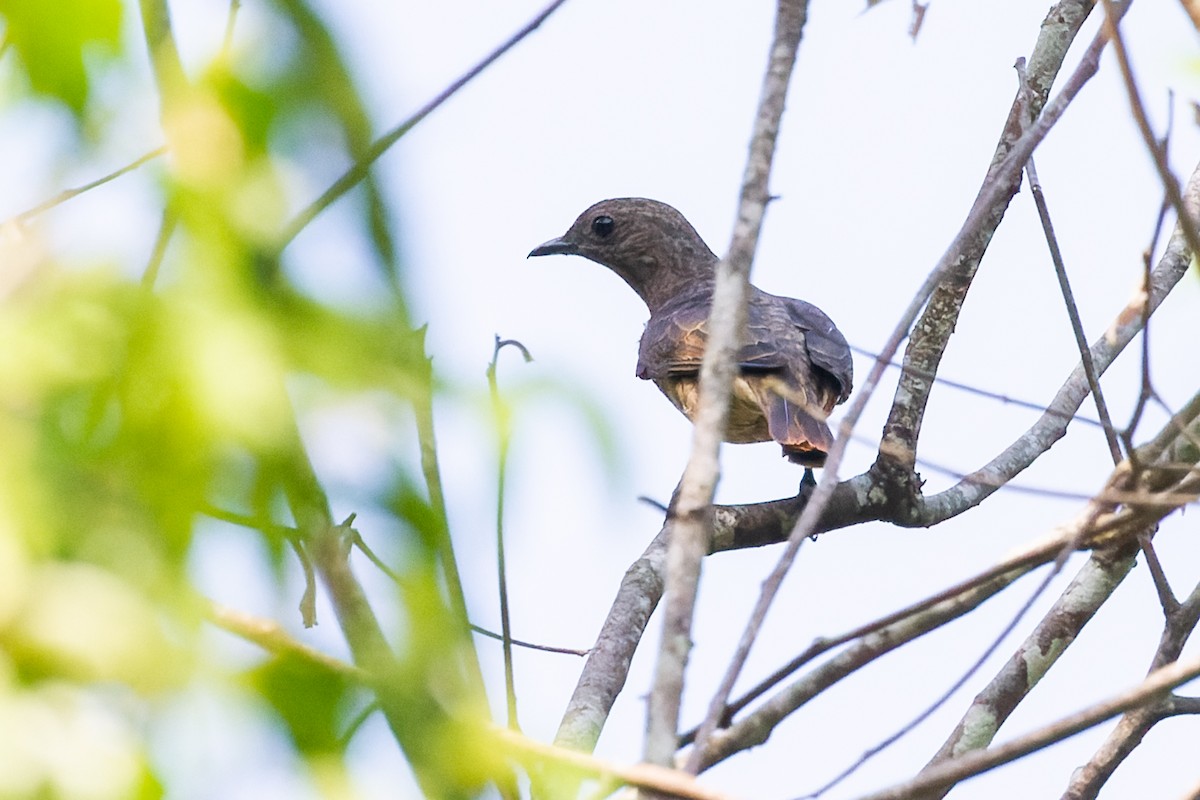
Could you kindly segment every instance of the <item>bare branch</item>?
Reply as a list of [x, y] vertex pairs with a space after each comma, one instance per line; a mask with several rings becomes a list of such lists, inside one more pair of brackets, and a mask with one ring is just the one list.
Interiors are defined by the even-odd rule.
[[112, 181], [124, 175], [165, 154], [168, 149], [164, 146], [151, 150], [129, 163], [103, 176], [78, 187], [66, 189], [54, 196], [20, 213], [0, 224], [1, 226], [15, 223], [21, 225], [27, 224], [31, 219], [51, 209], [85, 193]]
[[[1049, 405], [1057, 414], [1042, 416], [1027, 432], [995, 458], [955, 486], [922, 500], [920, 518], [924, 524], [933, 524], [976, 505], [1011, 478], [1020, 472], [1065, 435], [1067, 426], [1063, 420], [1078, 409], [1088, 394], [1087, 379], [1082, 366], [1077, 366]], [[1191, 253], [1178, 225], [1152, 275], [1148, 297], [1141, 291], [1137, 292], [1110, 327], [1090, 348], [1097, 375], [1102, 375], [1144, 325], [1143, 306], [1154, 312], [1187, 271], [1191, 261]], [[1186, 202], [1191, 209], [1200, 208], [1200, 167], [1192, 175], [1186, 194]]]
[[[904, 355], [905, 372], [901, 375], [874, 469], [892, 488], [898, 499], [908, 494], [915, 501], [918, 490], [913, 471], [917, 442], [932, 383], [918, 375], [935, 375], [980, 262], [1010, 201], [1020, 186], [1020, 173], [1034, 148], [1097, 68], [1103, 37], [1095, 39], [1075, 72], [1052, 105], [1043, 107], [1068, 49], [1094, 4], [1080, 0], [1061, 0], [1048, 13], [1028, 62], [1027, 78], [1011, 108], [981, 191], [959, 232], [934, 271], [935, 285], [918, 296], [930, 302], [914, 331]], [[1038, 117], [1034, 125], [1027, 124], [1031, 117]]]
[[[921, 308], [929, 301], [926, 318], [939, 321], [922, 327], [925, 333], [920, 336], [930, 360], [921, 369], [934, 374], [978, 260], [1007, 204], [1019, 184], [1019, 175], [1029, 156], [1088, 78], [1096, 71], [1099, 54], [1107, 39], [1098, 35], [1073, 78], [1032, 127], [1023, 133], [1021, 114], [1024, 102], [1019, 99], [1010, 115], [1010, 126], [971, 212], [950, 247], [913, 298], [882, 350], [880, 356], [839, 425], [837, 438], [828, 455], [823, 476], [788, 537], [788, 544], [773, 571], [768, 577], [698, 737], [702, 743], [705, 730], [713, 728], [722, 715], [729, 692], [742, 667], [770, 605], [804, 538], [816, 531], [827, 506], [834, 499], [838, 468], [848, 440], [890, 359], [910, 330]], [[873, 472], [876, 479], [893, 490], [876, 492], [877, 502], [890, 503], [893, 517], [904, 512], [907, 494], [915, 506], [919, 489], [911, 465], [928, 390], [913, 395], [903, 377]], [[1071, 39], [1090, 8], [1079, 8], [1079, 3], [1063, 1], [1048, 18], [1030, 64], [1031, 86], [1037, 86], [1040, 98], [1046, 95]], [[910, 417], [905, 436], [895, 436], [894, 416], [902, 412]], [[949, 299], [939, 308], [934, 292], [939, 291]], [[1063, 36], [1059, 27], [1066, 18], [1069, 35]], [[908, 350], [910, 356], [917, 345], [915, 336]], [[973, 247], [979, 248], [975, 258], [968, 257]], [[909, 395], [908, 411], [902, 410]]]
[[616, 698], [624, 686], [632, 659], [649, 619], [663, 593], [663, 574], [669, 526], [664, 526], [640, 557], [626, 571], [612, 606], [584, 666], [576, 687], [565, 711], [554, 740], [556, 744], [576, 751], [589, 752], [593, 750]]
[[[813, 532], [825, 532], [872, 520], [884, 520], [903, 525], [934, 525], [974, 507], [1011, 480], [1066, 434], [1068, 425], [1088, 395], [1087, 379], [1082, 367], [1077, 365], [1042, 415], [1027, 432], [987, 464], [963, 478], [958, 484], [937, 494], [922, 498], [918, 510], [898, 509], [881, 499], [874, 470], [844, 481], [833, 490], [827, 506]], [[1183, 277], [1191, 264], [1191, 253], [1178, 227], [1151, 274], [1147, 291], [1138, 290], [1090, 350], [1098, 375], [1103, 375]], [[759, 546], [783, 541], [807, 503], [808, 495], [754, 504], [715, 507], [713, 552]], [[1200, 165], [1192, 175], [1184, 197], [1190, 208], [1200, 209]], [[1123, 495], [1113, 495], [1107, 499], [1123, 503]]]
[[744, 718], [712, 734], [705, 749], [694, 748], [690, 757], [705, 769], [737, 753], [763, 743], [780, 721], [823, 691], [883, 655], [970, 612], [1030, 570], [1031, 566], [1021, 564], [931, 605], [926, 605], [897, 621], [863, 635], [849, 647], [778, 692]]
[[687, 800], [733, 800], [730, 796], [702, 786], [694, 777], [682, 771], [649, 764], [622, 766], [564, 747], [540, 743], [510, 730], [495, 728], [490, 731], [500, 748], [507, 751], [520, 761], [537, 766], [548, 765], [567, 769], [580, 775], [587, 775], [600, 779], [605, 785], [614, 788], [625, 785], [651, 790], [672, 798]]
[[858, 800], [904, 800], [926, 796], [928, 792], [940, 789], [1014, 760], [1101, 723], [1125, 711], [1154, 702], [1164, 693], [1200, 675], [1200, 656], [1187, 661], [1174, 663], [1155, 671], [1141, 684], [1109, 699], [990, 750], [973, 752], [946, 762], [913, 779], [881, 791], [862, 796]]
[[504, 535], [504, 525], [508, 452], [511, 433], [507, 411], [500, 397], [497, 372], [500, 352], [506, 346], [511, 346], [520, 351], [527, 363], [532, 360], [530, 353], [518, 340], [502, 340], [495, 334], [493, 357], [486, 371], [497, 442], [497, 492], [496, 515], [496, 542], [498, 585], [508, 720], [509, 727], [518, 730], [514, 669], [512, 654], [513, 642], [511, 631]]
[[1157, 140], [1150, 126], [1140, 95], [1120, 30], [1119, 22], [1124, 8], [1111, 0], [1103, 0], [1105, 15], [1104, 33], [1112, 38], [1114, 50], [1130, 102], [1132, 113], [1139, 130], [1150, 152], [1170, 203], [1176, 214], [1189, 247], [1193, 253], [1200, 253], [1200, 231], [1197, 226], [1198, 217], [1194, 208], [1189, 208], [1180, 190], [1179, 181], [1171, 171], [1166, 159], [1165, 149]]
[[[672, 505], [670, 517], [672, 530], [667, 557], [666, 596], [662, 638], [648, 710], [645, 758], [651, 763], [670, 764], [678, 745], [678, 722], [685, 667], [691, 645], [690, 630], [702, 559], [709, 549], [713, 525], [712, 501], [719, 472], [717, 458], [728, 415], [729, 398], [736, 366], [736, 354], [745, 322], [748, 279], [769, 197], [768, 182], [787, 92], [807, 14], [807, 0], [779, 0], [773, 41], [763, 82], [741, 189], [737, 220], [727, 256], [718, 265], [708, 325], [709, 333], [700, 375], [699, 407], [696, 413], [692, 453]], [[729, 691], [713, 702], [719, 712]]]
[[[707, 766], [747, 747], [762, 743], [777, 723], [817, 693], [902, 642], [915, 637], [978, 605], [980, 591], [988, 597], [1008, 584], [981, 583], [971, 589], [872, 634], [774, 696], [748, 717], [715, 734], [704, 754], [691, 756]], [[1033, 565], [1052, 561], [1066, 550], [1081, 547], [1122, 547], [1135, 543], [1139, 534], [1175, 509], [1179, 504], [1149, 503], [1118, 508], [1115, 502], [1094, 499], [1071, 521], [1056, 528], [1051, 534], [990, 573], [998, 580], [1013, 579]], [[1154, 498], [1161, 492], [1191, 498], [1200, 486], [1200, 450], [1192, 441], [1200, 427], [1200, 392], [1182, 411], [1170, 420], [1159, 435], [1134, 453], [1143, 465], [1136, 476], [1136, 494]], [[1135, 479], [1129, 458], [1116, 467], [1106, 483], [1106, 489], [1129, 486]], [[957, 602], [969, 606], [957, 614]], [[1071, 627], [1067, 625], [1055, 633], [1065, 634]], [[1073, 607], [1073, 597], [1063, 601]]]
[[[1105, 401], [1088, 345], [1088, 341], [1081, 320], [1049, 213], [1048, 203], [1037, 175], [1035, 160], [1031, 155], [1025, 167], [1030, 188], [1044, 233], [1051, 258], [1080, 356], [1080, 362], [1085, 374], [1110, 451], [1114, 464], [1119, 463], [1123, 456], [1114, 426]], [[1017, 65], [1022, 87], [1025, 86], [1026, 76], [1023, 60], [1019, 60]]]
[[[1063, 796], [1065, 800], [1083, 800], [1096, 797], [1113, 772], [1140, 743], [1147, 732], [1161, 720], [1173, 715], [1200, 711], [1200, 704], [1193, 698], [1177, 698], [1169, 695], [1156, 703], [1129, 710], [1087, 763], [1075, 771]], [[1151, 671], [1176, 662], [1186, 642], [1200, 621], [1200, 586], [1196, 586], [1189, 598], [1167, 617], [1163, 632], [1151, 666]]]
[[1127, 545], [1115, 551], [1097, 551], [1092, 554], [1053, 606], [991, 682], [977, 695], [953, 732], [923, 771], [970, 751], [983, 749], [989, 745], [1003, 723], [1052, 666], [1128, 574], [1136, 561], [1137, 548]]
[[367, 177], [371, 167], [384, 153], [410, 130], [508, 51], [539, 27], [566, 0], [555, 0], [518, 31], [408, 118], [370, 144], [352, 166], [319, 197], [286, 224], [276, 244], [277, 249], [281, 251], [309, 224], [322, 212], [343, 195]]
[[365, 672], [357, 667], [335, 658], [298, 641], [288, 634], [275, 620], [257, 617], [210, 601], [205, 613], [206, 618], [214, 625], [254, 644], [275, 655], [297, 657], [359, 683], [366, 683], [368, 678]]
[[[1017, 407], [1044, 413], [1053, 411], [1042, 404], [951, 379], [944, 376], [920, 371], [913, 367], [908, 368], [918, 377], [931, 381], [938, 385], [955, 389], [973, 395], [996, 401], [1004, 405], [1012, 405]], [[1101, 421], [1079, 414], [1069, 416], [1065, 415], [1062, 418], [1093, 426], [1102, 427]], [[880, 359], [880, 355], [875, 351], [856, 346], [851, 343], [849, 348], [854, 352], [875, 360]], [[893, 360], [886, 360], [887, 366], [894, 369], [903, 369], [902, 365]]]

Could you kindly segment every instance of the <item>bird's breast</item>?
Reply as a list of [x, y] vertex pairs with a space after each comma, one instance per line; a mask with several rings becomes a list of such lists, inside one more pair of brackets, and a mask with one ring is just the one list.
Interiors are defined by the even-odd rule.
[[[757, 394], [745, 379], [739, 376], [733, 382], [729, 413], [724, 441], [735, 443], [763, 442], [771, 439], [766, 418], [763, 413]], [[695, 376], [679, 378], [658, 378], [653, 381], [673, 404], [690, 420], [694, 422], [699, 402], [699, 381]]]

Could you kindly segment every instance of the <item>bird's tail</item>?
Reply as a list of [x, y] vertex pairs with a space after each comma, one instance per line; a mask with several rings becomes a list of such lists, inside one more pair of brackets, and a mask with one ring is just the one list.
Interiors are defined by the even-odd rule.
[[821, 407], [809, 402], [804, 392], [788, 386], [787, 395], [775, 391], [771, 392], [767, 417], [769, 432], [772, 438], [782, 446], [784, 456], [794, 463], [807, 467], [819, 467], [824, 464], [828, 450], [833, 446], [833, 435], [826, 422], [827, 412]]

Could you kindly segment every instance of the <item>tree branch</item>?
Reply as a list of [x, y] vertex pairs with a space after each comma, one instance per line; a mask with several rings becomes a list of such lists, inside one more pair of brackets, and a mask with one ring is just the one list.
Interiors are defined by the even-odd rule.
[[518, 31], [408, 118], [381, 136], [365, 148], [354, 164], [319, 197], [295, 216], [284, 228], [275, 245], [281, 252], [309, 224], [322, 212], [368, 176], [371, 166], [392, 146], [410, 130], [508, 51], [539, 27], [566, 0], [554, 0], [548, 6]]
[[[724, 712], [724, 704], [765, 618], [768, 609], [804, 538], [817, 531], [826, 506], [835, 494], [838, 466], [848, 441], [883, 372], [904, 337], [908, 335], [921, 308], [929, 300], [926, 316], [930, 321], [918, 335], [930, 344], [931, 362], [920, 367], [928, 374], [936, 373], [937, 362], [949, 337], [961, 298], [954, 300], [956, 283], [964, 297], [974, 270], [966, 256], [975, 242], [980, 256], [1019, 182], [1019, 174], [1032, 151], [1065, 110], [1070, 101], [1096, 69], [1099, 53], [1106, 40], [1098, 36], [1073, 80], [1032, 127], [1023, 133], [1021, 113], [1025, 107], [1023, 90], [1010, 115], [1010, 124], [1015, 124], [1011, 137], [1005, 138], [973, 207], [955, 240], [914, 297], [882, 349], [881, 354], [840, 423], [837, 438], [828, 455], [823, 476], [788, 537], [787, 547], [768, 577], [697, 739], [702, 745], [705, 731], [713, 728]], [[919, 486], [912, 468], [919, 425], [929, 386], [925, 386], [924, 395], [912, 394], [911, 407], [916, 410], [907, 442], [890, 434], [890, 421], [873, 472], [874, 486], [868, 487], [868, 498], [877, 504], [888, 504], [893, 519], [902, 519], [919, 497]], [[1032, 85], [1048, 91], [1051, 76], [1056, 73], [1067, 47], [1059, 38], [1042, 36], [1039, 41], [1051, 58], [1035, 47]], [[905, 381], [903, 374], [893, 408], [893, 418], [904, 405]], [[950, 291], [949, 308], [938, 311], [935, 293]], [[950, 321], [940, 337], [936, 335], [937, 320]], [[1078, 4], [1064, 1], [1059, 6], [1073, 8]], [[911, 459], [899, 452], [907, 448]], [[1010, 149], [1006, 146], [1008, 140], [1016, 140]], [[1074, 29], [1083, 21], [1079, 16]]]
[[[1017, 93], [982, 187], [963, 226], [934, 271], [938, 282], [920, 322], [916, 325], [905, 352], [904, 364], [874, 470], [884, 482], [894, 487], [897, 499], [906, 496], [915, 501], [919, 490], [914, 473], [915, 454], [921, 426], [932, 384], [924, 375], [935, 375], [971, 284], [992, 237], [1020, 183], [1020, 173], [1037, 143], [1088, 79], [1095, 73], [1104, 40], [1097, 37], [1052, 108], [1044, 105], [1068, 49], [1094, 5], [1086, 0], [1063, 0], [1050, 9], [1029, 59], [1026, 84]], [[1028, 120], [1041, 114], [1039, 123], [1029, 126]]]
[[733, 800], [728, 795], [706, 788], [685, 772], [656, 765], [644, 764], [621, 766], [560, 746], [543, 744], [510, 730], [495, 728], [490, 731], [499, 746], [527, 765], [565, 768], [578, 775], [589, 775], [601, 780], [606, 787], [616, 788], [625, 785], [653, 791], [663, 796], [685, 800]]
[[1056, 722], [987, 751], [978, 751], [950, 760], [913, 779], [861, 797], [858, 800], [909, 800], [943, 788], [1021, 757], [1101, 723], [1127, 710], [1155, 702], [1164, 693], [1200, 675], [1200, 656], [1187, 661], [1174, 663], [1155, 671], [1140, 685], [1084, 710], [1063, 718]]
[[273, 655], [297, 657], [359, 683], [367, 683], [368, 677], [363, 670], [302, 643], [291, 636], [275, 620], [257, 617], [211, 601], [204, 614], [211, 624], [252, 643]]
[[667, 543], [670, 527], [665, 524], [643, 553], [627, 570], [596, 641], [587, 658], [573, 694], [567, 706], [555, 737], [555, 744], [582, 752], [592, 752], [616, 698], [624, 686], [633, 657], [649, 619], [662, 595]]
[[[1075, 771], [1063, 796], [1064, 800], [1084, 800], [1095, 797], [1116, 769], [1141, 742], [1146, 733], [1159, 721], [1175, 714], [1200, 712], [1200, 703], [1194, 698], [1177, 698], [1169, 695], [1157, 703], [1129, 710], [1087, 763]], [[1187, 600], [1168, 616], [1150, 671], [1177, 662], [1184, 645], [1200, 621], [1200, 584]]]
[[[991, 682], [978, 694], [950, 736], [922, 772], [932, 770], [939, 764], [971, 751], [984, 749], [990, 744], [1001, 726], [1069, 646], [1129, 573], [1136, 561], [1137, 546], [1126, 544], [1115, 550], [1094, 551], [1053, 606]], [[936, 793], [939, 797], [949, 790], [948, 786]]]
[[768, 182], [785, 101], [807, 13], [807, 0], [779, 0], [773, 41], [763, 82], [741, 189], [737, 220], [727, 256], [717, 264], [713, 298], [708, 323], [708, 337], [700, 373], [699, 404], [695, 418], [692, 452], [667, 516], [671, 532], [667, 553], [666, 596], [662, 637], [648, 709], [645, 759], [651, 763], [669, 765], [678, 746], [678, 724], [685, 669], [691, 645], [690, 630], [701, 565], [712, 536], [712, 501], [719, 473], [718, 452], [724, 436], [737, 353], [745, 321], [749, 275], [769, 197]]
[[[978, 583], [966, 582], [970, 588], [931, 607], [922, 605], [918, 612], [869, 635], [774, 696], [747, 717], [714, 736], [708, 749], [698, 756], [694, 750], [690, 758], [708, 766], [743, 749], [762, 743], [780, 720], [821, 691], [890, 649], [970, 610], [1035, 565], [1053, 560], [1065, 549], [1081, 547], [1124, 547], [1135, 545], [1139, 534], [1179, 507], [1181, 501], [1194, 500], [1200, 490], [1200, 449], [1193, 441], [1200, 432], [1200, 392], [1155, 437], [1112, 471], [1104, 490], [1073, 519], [1018, 555], [988, 572], [990, 577]], [[1100, 499], [1113, 487], [1123, 487], [1133, 483], [1132, 490], [1125, 494], [1132, 501], [1120, 509], [1113, 499]], [[1043, 661], [1049, 648], [1042, 639], [1021, 652], [1028, 659], [1037, 647]], [[1055, 631], [1047, 622], [1041, 634], [1069, 635], [1070, 623]], [[1064, 598], [1063, 615], [1079, 610], [1076, 598]], [[1049, 665], [1044, 662], [1037, 673], [1026, 672], [1024, 677], [1036, 680]], [[1118, 563], [1106, 573], [1110, 580], [1122, 574]], [[1142, 464], [1134, 482], [1133, 458]], [[1173, 502], [1160, 502], [1162, 494], [1170, 494]], [[1141, 497], [1153, 502], [1133, 503], [1133, 497]], [[931, 766], [930, 771], [937, 774], [940, 767]], [[1094, 581], [1087, 588], [1098, 591]]]

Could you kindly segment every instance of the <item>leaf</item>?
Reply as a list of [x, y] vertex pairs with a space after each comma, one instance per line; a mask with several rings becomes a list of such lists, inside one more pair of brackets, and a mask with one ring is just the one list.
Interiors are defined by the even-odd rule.
[[344, 749], [341, 730], [359, 690], [343, 677], [317, 664], [290, 657], [277, 657], [263, 664], [248, 674], [249, 682], [272, 707], [286, 727], [293, 742], [299, 751], [307, 755], [337, 755]]
[[52, 96], [67, 104], [77, 116], [81, 114], [88, 98], [89, 80], [84, 60], [86, 50], [93, 44], [118, 45], [121, 25], [121, 4], [119, 0], [56, 0], [51, 12], [43, 0], [0, 0], [0, 13], [7, 22], [6, 35], [19, 55], [33, 89], [39, 93]]

